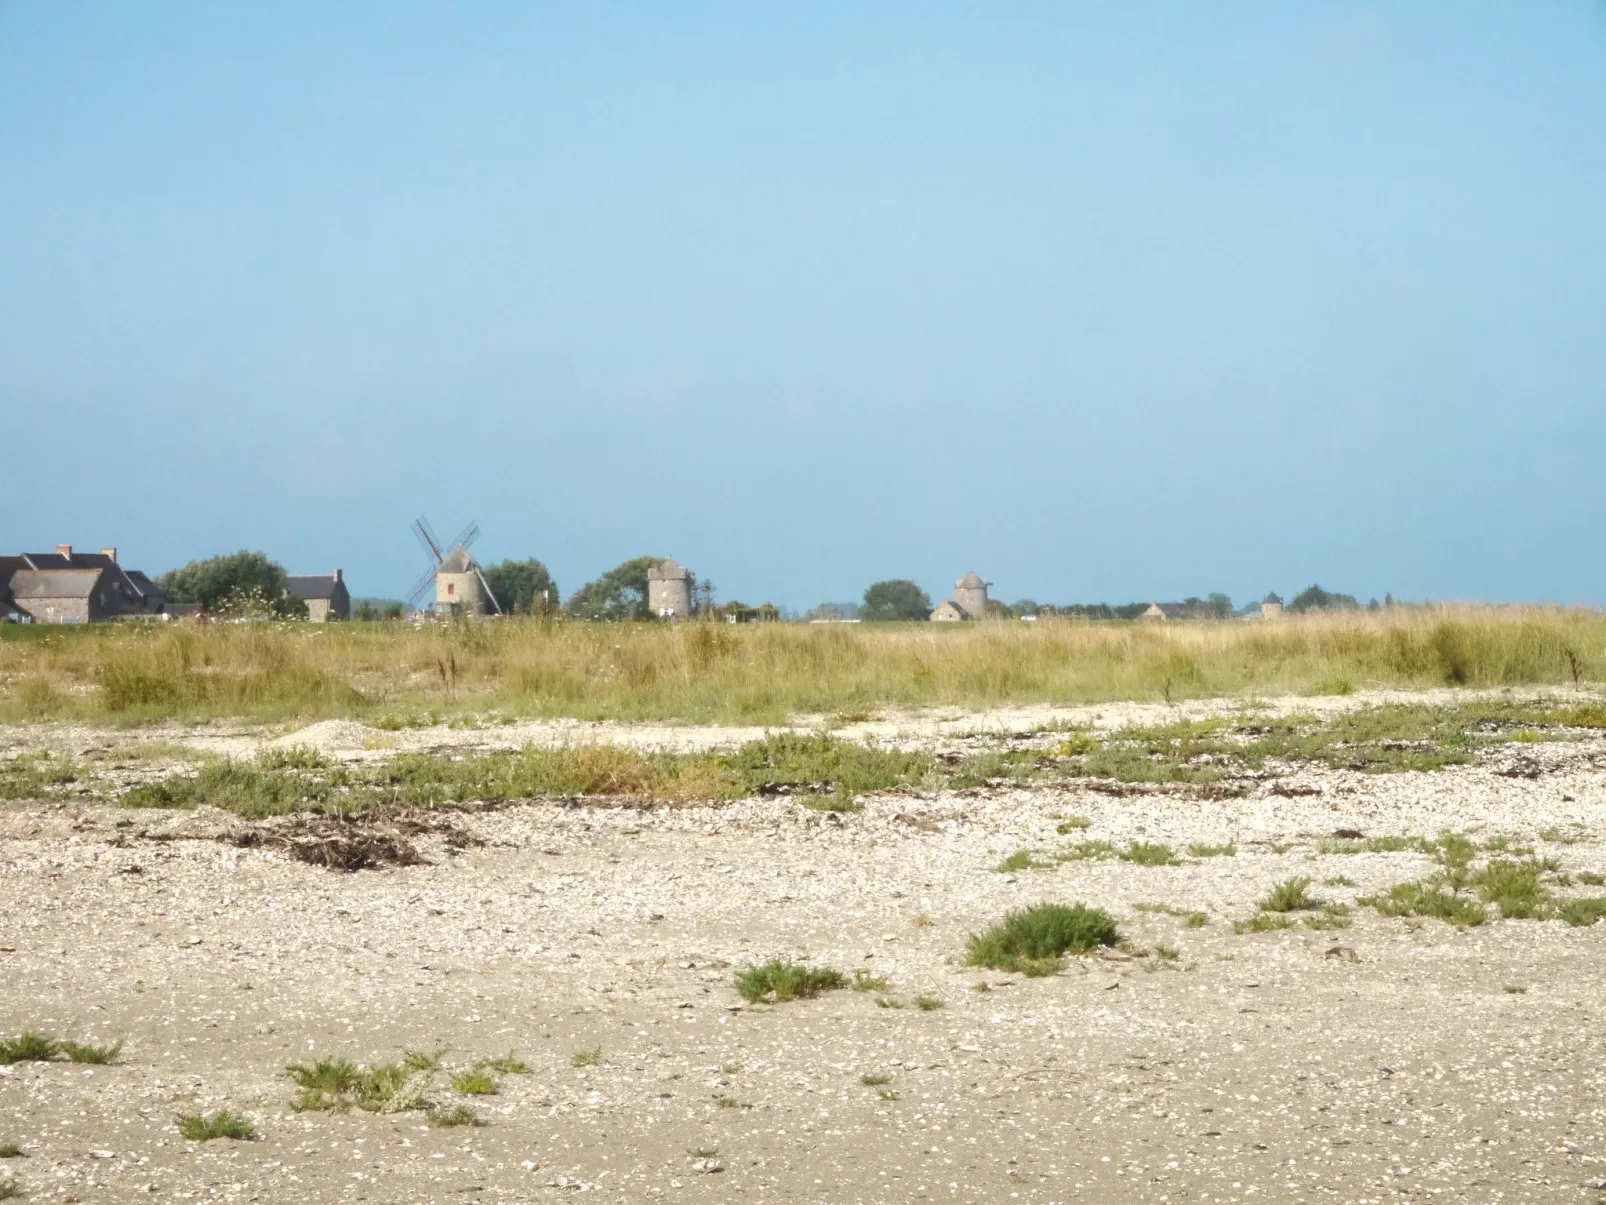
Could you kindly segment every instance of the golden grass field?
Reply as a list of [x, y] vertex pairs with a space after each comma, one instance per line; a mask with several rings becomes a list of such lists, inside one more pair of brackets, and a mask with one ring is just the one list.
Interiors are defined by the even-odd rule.
[[1502, 686], [1593, 683], [1606, 678], [1606, 613], [1583, 609], [1456, 606], [1286, 617], [1277, 622], [997, 622], [972, 625], [614, 624], [527, 620], [415, 627], [398, 623], [150, 625], [117, 624], [78, 629], [11, 626], [0, 630], [0, 717], [15, 723], [54, 719], [137, 724], [166, 719], [247, 718], [267, 721], [340, 717], [406, 724], [472, 714], [775, 724], [799, 715], [859, 714], [885, 708], [985, 707], [1265, 694], [1331, 694], [1369, 687]]

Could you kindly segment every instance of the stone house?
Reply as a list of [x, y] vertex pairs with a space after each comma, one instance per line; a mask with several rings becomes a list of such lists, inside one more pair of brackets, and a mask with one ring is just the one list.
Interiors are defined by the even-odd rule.
[[0, 607], [7, 616], [43, 623], [85, 623], [124, 616], [156, 618], [166, 600], [160, 589], [142, 572], [124, 570], [118, 563], [116, 547], [103, 548], [99, 553], [76, 553], [70, 544], [60, 544], [54, 553], [26, 553], [0, 559]]
[[1274, 593], [1269, 593], [1262, 602], [1260, 608], [1260, 615], [1263, 620], [1275, 620], [1283, 617], [1284, 605], [1282, 598]]
[[673, 620], [689, 618], [692, 613], [691, 574], [671, 557], [648, 570], [648, 609], [654, 617]]
[[343, 571], [337, 567], [331, 575], [297, 575], [288, 577], [288, 594], [305, 602], [310, 622], [326, 622], [331, 619], [350, 619], [351, 598], [343, 579]]
[[969, 571], [955, 583], [953, 599], [942, 602], [931, 613], [929, 619], [934, 622], [953, 622], [984, 619], [987, 613], [988, 591], [990, 584], [982, 579], [973, 571]]

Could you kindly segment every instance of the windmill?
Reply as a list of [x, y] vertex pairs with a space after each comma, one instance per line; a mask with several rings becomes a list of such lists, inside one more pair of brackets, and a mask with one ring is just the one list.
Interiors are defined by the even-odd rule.
[[503, 612], [480, 568], [468, 551], [480, 533], [479, 524], [471, 522], [449, 545], [442, 545], [425, 516], [421, 516], [410, 525], [432, 566], [415, 584], [408, 596], [409, 605], [416, 608], [433, 583], [435, 588], [434, 608], [437, 614], [477, 615]]

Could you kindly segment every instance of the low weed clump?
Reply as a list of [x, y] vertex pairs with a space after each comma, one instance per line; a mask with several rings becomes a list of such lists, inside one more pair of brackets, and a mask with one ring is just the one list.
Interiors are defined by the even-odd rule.
[[435, 1071], [439, 1069], [448, 1048], [443, 1047], [430, 1051], [407, 1050], [403, 1051], [403, 1065], [408, 1069], [414, 1071]]
[[198, 1112], [178, 1115], [176, 1119], [180, 1135], [187, 1140], [201, 1142], [222, 1138], [245, 1141], [256, 1137], [255, 1126], [249, 1118], [242, 1114], [225, 1109], [208, 1114]]
[[1039, 861], [1037, 855], [1029, 849], [1020, 849], [1002, 859], [993, 869], [999, 873], [1013, 873], [1032, 869], [1049, 868], [1053, 863]]
[[1562, 902], [1556, 909], [1556, 915], [1569, 925], [1577, 927], [1587, 927], [1606, 917], [1606, 898], [1576, 898]]
[[342, 1111], [354, 1106], [365, 1111], [386, 1114], [428, 1108], [426, 1095], [433, 1077], [433, 1069], [417, 1066], [414, 1059], [399, 1063], [377, 1064], [361, 1068], [345, 1058], [327, 1056], [313, 1063], [293, 1063], [286, 1066], [284, 1073], [299, 1089], [290, 1107], [297, 1112]]
[[1504, 919], [1541, 919], [1550, 913], [1549, 893], [1540, 883], [1541, 868], [1536, 863], [1497, 858], [1470, 876], [1470, 883], [1485, 903], [1495, 905]]
[[13, 1177], [0, 1177], [0, 1201], [14, 1200], [23, 1198], [26, 1194], [20, 1183]]
[[79, 1064], [108, 1065], [115, 1062], [124, 1048], [121, 1040], [108, 1044], [81, 1043], [69, 1040], [63, 1040], [58, 1044], [60, 1050], [71, 1062]]
[[529, 1073], [531, 1068], [510, 1049], [506, 1054], [495, 1058], [483, 1060], [480, 1065], [502, 1074], [517, 1075]]
[[1123, 860], [1138, 865], [1154, 867], [1174, 865], [1178, 862], [1174, 852], [1169, 845], [1158, 843], [1133, 843], [1117, 855]]
[[0, 801], [19, 800], [48, 800], [66, 797], [71, 793], [66, 789], [89, 776], [86, 768], [46, 751], [34, 753], [26, 753], [0, 760]]
[[921, 995], [913, 998], [913, 1002], [920, 1011], [935, 1011], [943, 1009], [945, 1005], [943, 1001], [937, 997]]
[[1259, 910], [1268, 913], [1286, 913], [1300, 911], [1313, 911], [1321, 907], [1322, 902], [1309, 895], [1309, 890], [1312, 880], [1306, 877], [1293, 877], [1275, 886], [1264, 900], [1259, 903]]
[[593, 1048], [577, 1051], [572, 1054], [570, 1060], [571, 1066], [577, 1069], [581, 1069], [600, 1065], [603, 1059], [603, 1052], [600, 1045]]
[[0, 1143], [0, 1159], [9, 1159], [25, 1157], [25, 1153], [23, 1149], [19, 1144], [12, 1142]]
[[1256, 933], [1290, 929], [1294, 927], [1294, 920], [1286, 914], [1274, 912], [1260, 912], [1245, 920], [1235, 920], [1232, 925], [1235, 933], [1251, 932]]
[[851, 989], [856, 992], [886, 992], [890, 986], [886, 976], [877, 975], [862, 969], [855, 969], [852, 974]]
[[1224, 844], [1193, 843], [1186, 848], [1188, 856], [1198, 859], [1204, 859], [1216, 857], [1231, 857], [1236, 855], [1236, 846], [1230, 843]]
[[742, 998], [750, 1003], [772, 1002], [781, 1003], [816, 997], [825, 991], [843, 988], [849, 985], [848, 977], [838, 970], [773, 960], [764, 964], [747, 968], [736, 977], [735, 985]]
[[453, 1089], [465, 1095], [482, 1096], [498, 1094], [499, 1083], [482, 1068], [476, 1067], [455, 1073], [450, 1079]]
[[970, 937], [963, 965], [985, 966], [1000, 970], [1019, 972], [1031, 977], [1052, 974], [1063, 968], [1066, 953], [1083, 953], [1119, 942], [1119, 932], [1115, 920], [1102, 910], [1079, 904], [1072, 906], [1045, 903], [1007, 914], [1003, 920], [983, 932]]
[[123, 1050], [123, 1042], [119, 1040], [110, 1044], [94, 1044], [54, 1038], [32, 1031], [25, 1031], [12, 1037], [0, 1040], [0, 1066], [24, 1062], [46, 1062], [63, 1055], [71, 1062], [81, 1064], [105, 1065], [114, 1063]]
[[24, 1062], [43, 1062], [55, 1058], [59, 1050], [59, 1044], [56, 1040], [32, 1031], [25, 1031], [15, 1036], [0, 1040], [0, 1064], [9, 1065]]
[[879, 1087], [887, 1085], [893, 1082], [893, 1075], [881, 1073], [869, 1073], [860, 1076], [860, 1083], [865, 1086], [872, 1087]]
[[1372, 907], [1381, 915], [1403, 917], [1432, 917], [1463, 927], [1482, 925], [1487, 919], [1485, 908], [1481, 903], [1439, 883], [1429, 881], [1396, 884], [1385, 893], [1360, 899], [1359, 903]]
[[482, 1124], [475, 1110], [467, 1104], [459, 1104], [454, 1106], [430, 1108], [426, 1112], [427, 1125], [436, 1128], [449, 1128], [463, 1126], [477, 1126]]
[[1060, 835], [1067, 835], [1073, 832], [1090, 828], [1092, 824], [1091, 819], [1083, 816], [1076, 815], [1065, 818], [1056, 825], [1056, 832]]

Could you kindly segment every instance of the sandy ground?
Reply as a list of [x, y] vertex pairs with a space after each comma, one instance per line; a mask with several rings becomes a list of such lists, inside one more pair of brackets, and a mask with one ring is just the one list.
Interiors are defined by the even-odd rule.
[[[1295, 874], [1355, 881], [1317, 891], [1341, 902], [1429, 871], [1418, 854], [1315, 855], [1314, 840], [1337, 829], [1432, 835], [1446, 828], [1535, 840], [1542, 829], [1582, 826], [1577, 844], [1537, 843], [1571, 870], [1606, 871], [1606, 742], [1523, 747], [1538, 777], [1501, 777], [1502, 758], [1429, 775], [1301, 771], [1290, 783], [1317, 793], [1206, 799], [1162, 791], [1115, 798], [1080, 787], [872, 797], [861, 814], [821, 815], [782, 798], [707, 809], [645, 811], [532, 804], [453, 818], [478, 843], [459, 850], [425, 836], [426, 865], [340, 874], [218, 839], [242, 827], [221, 813], [133, 814], [89, 803], [13, 804], [0, 819], [0, 1031], [128, 1041], [119, 1064], [92, 1068], [61, 1062], [0, 1067], [0, 1138], [27, 1153], [4, 1164], [36, 1201], [534, 1202], [586, 1191], [625, 1201], [952, 1202], [1603, 1202], [1606, 1173], [1606, 926], [1500, 920], [1466, 931], [1357, 910], [1350, 930], [1233, 934], [1271, 885]], [[292, 1113], [285, 1063], [332, 1053], [371, 1063], [446, 1045], [449, 1070], [514, 1049], [531, 1067], [477, 1102], [484, 1126], [431, 1130], [420, 1114]], [[967, 934], [1015, 907], [1045, 900], [1094, 903], [1116, 914], [1136, 953], [1075, 960], [1065, 974], [1034, 980], [958, 966]], [[1238, 854], [1155, 868], [1097, 861], [1011, 875], [991, 869], [1017, 847], [1062, 845], [1056, 819], [1076, 813], [1094, 822], [1079, 838], [1238, 844]], [[730, 982], [737, 968], [774, 956], [885, 975], [891, 990], [744, 1007]], [[291, 734], [202, 731], [133, 734], [10, 728], [0, 745], [82, 750], [180, 738], [238, 751]], [[596, 725], [377, 734], [404, 747], [598, 737]], [[175, 1113], [224, 1106], [252, 1115], [259, 1140], [195, 1144], [178, 1137]], [[884, 734], [918, 740], [1042, 723], [1043, 713], [890, 721]], [[357, 756], [384, 752], [360, 726], [319, 725], [300, 741]], [[616, 729], [628, 739], [682, 749], [743, 737], [728, 731]], [[1132, 907], [1144, 901], [1209, 912], [1204, 928]], [[1119, 723], [1134, 708], [1059, 713]], [[571, 1067], [574, 1052], [597, 1048], [600, 1065]], [[433, 1098], [460, 1102], [441, 1075]]]

